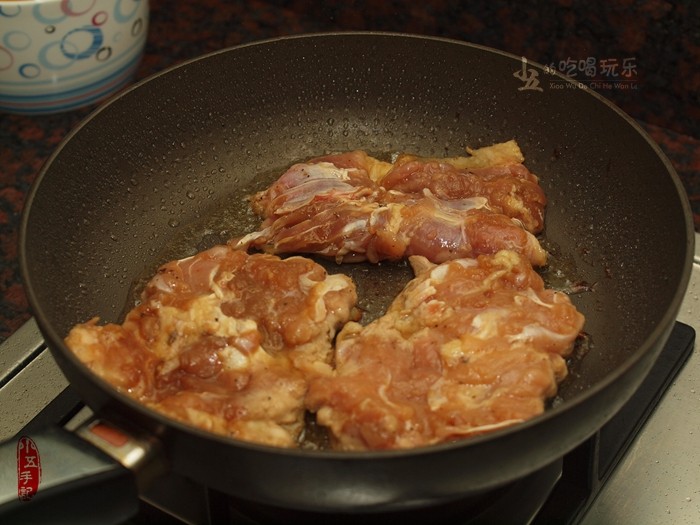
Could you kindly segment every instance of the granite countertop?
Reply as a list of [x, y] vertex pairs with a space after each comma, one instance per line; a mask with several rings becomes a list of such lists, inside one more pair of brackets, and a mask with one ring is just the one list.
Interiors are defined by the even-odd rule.
[[[454, 2], [443, 0], [420, 2], [357, 0], [314, 2], [307, 0], [270, 1], [260, 0], [245, 1], [201, 0], [194, 2], [171, 2], [152, 0], [148, 43], [135, 80], [142, 79], [187, 59], [238, 44], [282, 35], [341, 30], [369, 30], [396, 31], [453, 38], [497, 48], [587, 79], [580, 64], [626, 63], [633, 67], [636, 89], [628, 90], [605, 84], [591, 86], [623, 109], [638, 122], [667, 155], [684, 183], [694, 212], [696, 231], [700, 231], [700, 95], [700, 8], [691, 1], [625, 0], [582, 2], [555, 0], [547, 2], [497, 2], [485, 0]], [[18, 230], [25, 196], [41, 166], [70, 130], [93, 110], [94, 106], [67, 113], [42, 116], [0, 115], [0, 334], [0, 342], [17, 330], [31, 315], [23, 289], [18, 264]]]

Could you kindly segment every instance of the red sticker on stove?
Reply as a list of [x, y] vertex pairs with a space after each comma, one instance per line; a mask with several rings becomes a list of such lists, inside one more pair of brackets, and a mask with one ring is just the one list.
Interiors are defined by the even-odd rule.
[[29, 501], [35, 496], [39, 488], [41, 477], [41, 463], [38, 449], [34, 441], [25, 435], [19, 438], [17, 445], [17, 467], [18, 497], [20, 501]]

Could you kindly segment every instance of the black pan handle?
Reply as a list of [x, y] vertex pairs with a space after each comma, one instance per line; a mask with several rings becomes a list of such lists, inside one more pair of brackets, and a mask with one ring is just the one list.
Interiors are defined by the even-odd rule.
[[138, 512], [138, 492], [161, 471], [159, 446], [151, 440], [138, 438], [94, 418], [81, 425], [73, 433], [59, 427], [50, 427], [28, 435], [20, 435], [0, 445], [0, 523], [7, 524], [121, 524]]

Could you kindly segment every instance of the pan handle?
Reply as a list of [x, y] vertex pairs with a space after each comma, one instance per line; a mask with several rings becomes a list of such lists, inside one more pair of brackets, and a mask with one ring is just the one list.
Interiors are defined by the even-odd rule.
[[138, 510], [138, 493], [163, 470], [162, 456], [156, 442], [148, 439], [140, 439], [97, 419], [90, 419], [72, 433], [60, 427], [50, 427], [28, 435], [22, 435], [0, 444], [0, 522], [30, 524], [119, 524], [134, 516]]

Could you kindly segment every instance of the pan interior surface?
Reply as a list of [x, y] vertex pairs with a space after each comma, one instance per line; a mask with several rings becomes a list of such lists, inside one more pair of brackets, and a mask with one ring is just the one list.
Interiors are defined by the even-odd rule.
[[[544, 241], [553, 258], [570, 279], [588, 284], [589, 290], [571, 297], [587, 319], [585, 330], [592, 341], [588, 353], [576, 363], [560, 392], [558, 411], [575, 399], [582, 400], [601, 383], [609, 384], [661, 338], [673, 321], [688, 279], [693, 227], [683, 189], [667, 160], [628, 117], [590, 91], [510, 55], [464, 43], [406, 35], [344, 33], [279, 39], [226, 50], [188, 62], [135, 86], [94, 113], [63, 143], [45, 166], [31, 194], [23, 224], [21, 257], [28, 293], [38, 321], [71, 379], [92, 383], [85, 391], [103, 388], [95, 378], [87, 381], [62, 340], [72, 326], [98, 315], [105, 322], [118, 321], [136, 280], [171, 256], [190, 255], [195, 250], [239, 232], [223, 218], [220, 229], [197, 227], [225, 210], [238, 218], [245, 216], [246, 194], [265, 175], [281, 172], [293, 162], [326, 153], [358, 149], [378, 154], [408, 151], [427, 156], [456, 156], [466, 148], [517, 139], [530, 170], [537, 174], [548, 198]], [[533, 71], [538, 84], [528, 87], [519, 73]], [[577, 441], [595, 427], [574, 432]], [[392, 278], [389, 271], [379, 281]]]

